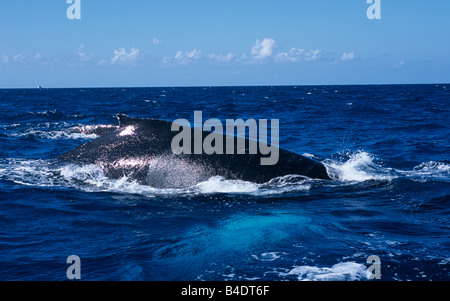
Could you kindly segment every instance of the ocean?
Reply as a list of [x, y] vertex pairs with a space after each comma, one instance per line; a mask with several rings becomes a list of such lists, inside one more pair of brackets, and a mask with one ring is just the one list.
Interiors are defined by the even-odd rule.
[[[1, 89], [0, 97], [0, 280], [67, 280], [72, 261], [67, 262], [70, 255], [77, 255], [80, 280], [217, 281], [292, 281], [311, 280], [412, 281], [450, 280], [450, 108], [450, 84], [424, 85], [205, 87], [37, 89]], [[274, 179], [264, 184], [215, 177], [187, 188], [157, 188], [139, 184], [129, 178], [109, 179], [98, 166], [69, 164], [56, 160], [59, 155], [96, 138], [96, 134], [75, 132], [72, 128], [117, 123], [116, 114], [122, 113], [135, 117], [156, 118], [171, 121], [180, 118], [192, 120], [195, 111], [203, 111], [203, 119], [279, 119], [280, 147], [322, 162], [330, 172], [331, 180], [310, 179], [293, 175]], [[378, 258], [376, 266], [368, 257]], [[369, 272], [374, 271], [375, 279], [370, 279]]]

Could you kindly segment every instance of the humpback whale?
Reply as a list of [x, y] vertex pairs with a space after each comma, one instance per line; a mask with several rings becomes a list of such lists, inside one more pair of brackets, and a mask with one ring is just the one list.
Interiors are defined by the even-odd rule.
[[[299, 175], [317, 179], [330, 179], [324, 165], [312, 159], [300, 155], [282, 148], [277, 148], [279, 159], [275, 165], [260, 165], [261, 154], [240, 153], [228, 154], [175, 154], [171, 147], [172, 140], [177, 133], [172, 130], [172, 123], [165, 120], [136, 118], [121, 114], [117, 114], [119, 126], [103, 126], [96, 128], [96, 132], [100, 137], [79, 146], [74, 149], [59, 156], [62, 161], [79, 164], [96, 164], [101, 168], [106, 176], [115, 179], [127, 177], [136, 181], [141, 184], [157, 188], [182, 188], [189, 187], [215, 176], [221, 176], [226, 179], [233, 180], [243, 180], [258, 183], [265, 183], [275, 178], [287, 175]], [[191, 128], [192, 132], [200, 129]]]

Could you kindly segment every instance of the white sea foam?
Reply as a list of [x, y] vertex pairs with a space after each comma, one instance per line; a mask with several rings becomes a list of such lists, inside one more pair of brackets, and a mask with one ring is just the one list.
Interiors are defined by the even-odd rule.
[[159, 194], [167, 194], [174, 191], [173, 189], [158, 189], [148, 186], [139, 184], [125, 176], [119, 179], [111, 179], [105, 176], [103, 170], [97, 165], [93, 164], [81, 166], [73, 164], [69, 164], [61, 167], [58, 169], [63, 180], [72, 187], [86, 191], [93, 192], [111, 192], [122, 193], [139, 194], [147, 196], [151, 196]]
[[301, 281], [348, 281], [367, 280], [367, 269], [364, 264], [360, 264], [353, 262], [345, 262], [343, 263], [339, 263], [330, 267], [321, 267], [323, 268], [312, 266], [295, 266], [293, 269], [286, 273], [280, 273], [280, 276], [297, 276], [297, 279]]
[[263, 253], [260, 255], [252, 255], [253, 258], [258, 261], [274, 261], [281, 258], [283, 255], [287, 255], [287, 253], [283, 252], [265, 252], [267, 253]]
[[0, 171], [1, 169], [0, 178], [2, 179], [12, 181], [19, 184], [30, 186], [37, 186], [42, 187], [57, 186], [57, 180], [55, 176], [54, 170], [49, 166], [48, 161], [42, 160], [9, 159], [0, 161]]
[[415, 178], [425, 179], [425, 180], [430, 178], [442, 180], [449, 180], [450, 176], [450, 164], [442, 162], [429, 161], [422, 163], [414, 168], [412, 172], [402, 172], [405, 174]]
[[202, 193], [249, 193], [258, 191], [259, 185], [255, 183], [239, 180], [227, 180], [222, 177], [216, 176], [217, 177], [212, 177], [208, 180], [200, 183], [194, 186]]
[[20, 138], [23, 137], [30, 137], [40, 139], [73, 139], [77, 140], [78, 139], [94, 139], [98, 137], [96, 134], [74, 133], [67, 130], [60, 130], [46, 131], [33, 129], [29, 129], [24, 132], [20, 133], [11, 133], [7, 136]]
[[114, 125], [87, 125], [73, 126], [69, 127], [69, 124], [65, 122], [47, 122], [33, 125], [29, 124], [16, 124], [3, 127], [9, 131], [4, 134], [10, 137], [25, 138], [48, 139], [80, 139], [91, 140], [99, 137], [98, 133], [112, 131], [118, 128]]
[[228, 180], [220, 176], [214, 176], [207, 180], [199, 183], [187, 189], [188, 191], [197, 193], [206, 194], [221, 193], [244, 194], [262, 196], [266, 195], [279, 194], [288, 192], [309, 190], [311, 186], [304, 183], [305, 181], [304, 177], [292, 176], [287, 176], [274, 179], [267, 183], [259, 184], [252, 182], [240, 180]]

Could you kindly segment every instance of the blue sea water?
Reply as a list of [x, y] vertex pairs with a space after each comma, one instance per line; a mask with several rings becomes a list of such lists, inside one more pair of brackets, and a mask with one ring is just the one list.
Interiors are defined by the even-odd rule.
[[[212, 87], [58, 89], [0, 89], [0, 280], [67, 280], [68, 256], [77, 255], [81, 260], [81, 280], [367, 280], [368, 256], [375, 255], [380, 258], [381, 280], [450, 280], [450, 135], [449, 118], [450, 84], [425, 85]], [[236, 119], [280, 119], [280, 146], [323, 162], [334, 180], [316, 180], [292, 176], [280, 178], [264, 184], [228, 180], [217, 177], [185, 189], [160, 189], [138, 184], [129, 179], [108, 179], [97, 166], [61, 163], [56, 159], [59, 155], [95, 138], [93, 134], [76, 133], [70, 128], [102, 124], [117, 124], [116, 113], [124, 113], [136, 117], [157, 118], [172, 121], [178, 118], [193, 120], [194, 110], [202, 110], [203, 118]]]

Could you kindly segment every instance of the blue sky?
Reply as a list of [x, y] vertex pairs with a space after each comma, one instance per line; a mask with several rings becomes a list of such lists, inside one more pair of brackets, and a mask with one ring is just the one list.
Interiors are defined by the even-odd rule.
[[82, 87], [259, 85], [282, 85], [444, 83], [450, 82], [450, 1], [441, 0], [429, 1], [403, 1], [381, 0], [381, 20], [368, 20], [366, 12], [370, 5], [364, 0], [316, 0], [312, 1], [292, 0], [157, 0], [81, 0], [81, 20], [68, 20], [66, 12], [70, 5], [64, 0], [0, 0], [0, 88], [37, 87]]

